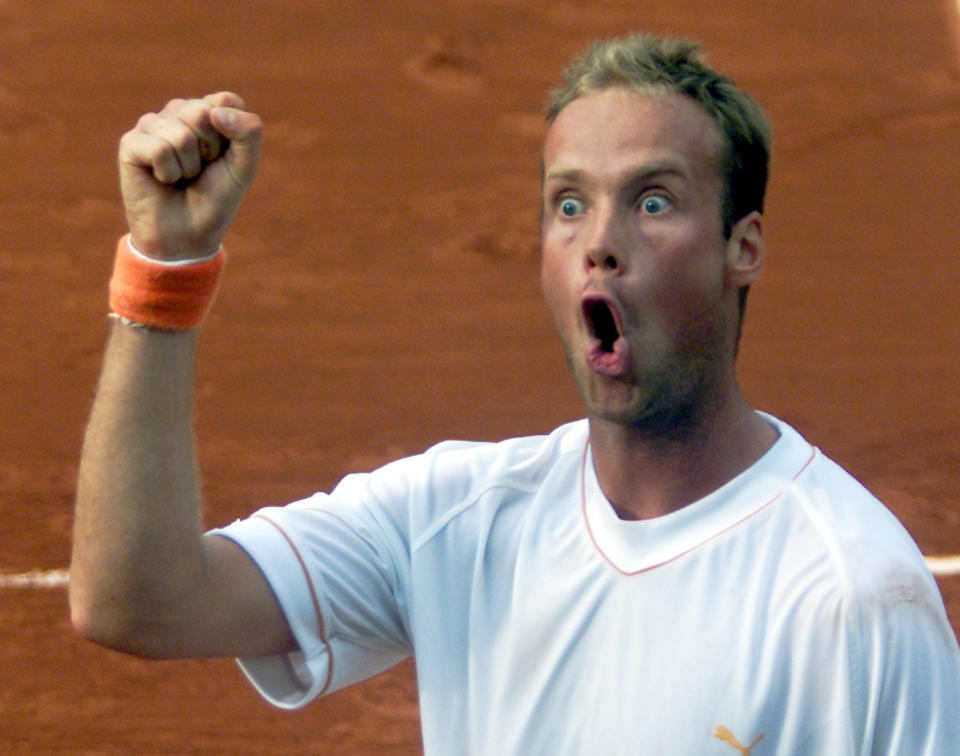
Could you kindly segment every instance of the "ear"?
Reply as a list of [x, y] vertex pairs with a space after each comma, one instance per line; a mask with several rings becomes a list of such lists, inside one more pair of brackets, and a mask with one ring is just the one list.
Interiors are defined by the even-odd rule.
[[739, 288], [752, 284], [759, 276], [763, 267], [765, 255], [765, 248], [762, 230], [762, 216], [757, 210], [741, 218], [733, 227], [727, 242], [725, 266], [725, 281], [731, 288]]

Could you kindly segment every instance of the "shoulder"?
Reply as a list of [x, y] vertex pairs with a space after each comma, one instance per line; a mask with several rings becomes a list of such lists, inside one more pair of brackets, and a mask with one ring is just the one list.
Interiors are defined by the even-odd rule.
[[432, 494], [460, 501], [478, 489], [500, 486], [524, 488], [538, 485], [543, 476], [560, 460], [572, 454], [582, 454], [587, 435], [586, 421], [577, 421], [559, 427], [548, 434], [513, 438], [495, 442], [485, 442], [452, 440], [439, 443], [420, 454], [392, 462], [371, 473], [347, 476], [337, 487], [336, 493], [358, 486], [370, 488], [382, 494], [400, 489], [421, 495]]
[[[931, 613], [939, 618], [945, 616], [938, 589], [918, 547], [904, 526], [887, 507], [845, 469], [813, 446], [809, 460], [790, 481], [779, 514], [781, 525], [790, 534], [783, 554], [784, 562], [803, 565], [797, 576], [805, 581], [808, 596], [819, 596], [823, 601], [823, 607], [862, 621], [917, 611]], [[778, 421], [780, 432], [795, 441], [803, 439], [789, 426]]]
[[901, 594], [905, 591], [896, 587], [923, 583], [930, 589], [937, 590], [919, 548], [905, 527], [888, 508], [857, 480], [830, 458], [819, 452], [817, 458], [795, 482], [793, 494], [798, 507], [817, 535], [835, 568], [842, 573], [849, 590], [864, 593], [876, 592]]
[[[960, 690], [960, 652], [937, 585], [912, 537], [891, 511], [834, 462], [824, 457], [811, 470], [802, 501], [803, 514], [814, 525], [826, 556], [817, 591], [821, 601], [810, 612], [825, 645], [837, 627], [850, 686], [855, 721], [878, 721], [874, 736], [877, 743], [901, 743], [890, 752], [929, 753], [918, 743], [945, 742], [943, 718], [955, 718]], [[924, 702], [919, 707], [926, 710], [900, 732], [893, 723], [904, 714], [904, 701]], [[957, 724], [950, 724], [950, 742], [957, 736]]]
[[804, 584], [805, 607], [814, 611], [826, 625], [840, 621], [858, 642], [868, 644], [881, 633], [890, 641], [897, 628], [922, 625], [946, 639], [948, 646], [955, 645], [940, 593], [920, 550], [907, 530], [890, 510], [845, 469], [817, 449], [810, 462], [792, 481], [784, 514], [795, 537], [784, 552], [785, 561], [803, 566], [792, 575]]
[[543, 475], [562, 459], [582, 456], [587, 438], [587, 421], [578, 421], [561, 426], [548, 434], [513, 438], [497, 442], [469, 442], [449, 441], [436, 445], [425, 453], [426, 470], [435, 481], [466, 480], [482, 487], [501, 485], [522, 487], [538, 485]]
[[804, 522], [838, 568], [848, 571], [864, 571], [858, 565], [869, 556], [871, 561], [905, 561], [920, 568], [924, 567], [922, 555], [906, 529], [888, 508], [848, 471], [803, 438], [795, 429], [779, 420], [773, 419], [781, 435], [781, 443], [790, 450], [795, 463], [783, 469], [791, 471], [784, 492], [789, 503], [788, 513], [792, 519]]
[[394, 461], [370, 473], [347, 475], [330, 494], [314, 497], [311, 504], [330, 508], [360, 510], [409, 532], [411, 536], [434, 530], [441, 524], [473, 508], [478, 501], [494, 498], [501, 500], [526, 496], [539, 490], [558, 470], [579, 465], [588, 435], [586, 421], [576, 421], [559, 427], [548, 434], [513, 438], [495, 442], [444, 441], [417, 455]]

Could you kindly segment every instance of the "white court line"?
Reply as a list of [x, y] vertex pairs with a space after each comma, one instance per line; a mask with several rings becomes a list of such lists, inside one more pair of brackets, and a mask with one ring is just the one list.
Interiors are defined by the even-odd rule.
[[[66, 587], [69, 583], [69, 570], [65, 568], [50, 570], [44, 570], [34, 569], [27, 572], [0, 574], [0, 589], [33, 589], [40, 588], [49, 589]], [[925, 560], [930, 571], [936, 576], [940, 577], [960, 575], [960, 555], [952, 556], [926, 556]]]
[[928, 567], [935, 576], [949, 576], [960, 575], [960, 556], [926, 556], [925, 559]]
[[0, 574], [0, 588], [28, 589], [37, 588], [58, 588], [65, 587], [69, 581], [69, 573], [68, 569], [43, 570], [35, 569], [28, 572], [8, 574]]

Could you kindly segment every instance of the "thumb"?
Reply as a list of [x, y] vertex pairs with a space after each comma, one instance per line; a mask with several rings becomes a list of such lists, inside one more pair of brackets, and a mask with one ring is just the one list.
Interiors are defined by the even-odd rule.
[[229, 147], [224, 156], [229, 163], [231, 172], [237, 181], [246, 187], [252, 180], [258, 165], [263, 129], [263, 123], [260, 117], [253, 113], [235, 108], [218, 106], [213, 108], [210, 113], [211, 122], [215, 129], [230, 142]]

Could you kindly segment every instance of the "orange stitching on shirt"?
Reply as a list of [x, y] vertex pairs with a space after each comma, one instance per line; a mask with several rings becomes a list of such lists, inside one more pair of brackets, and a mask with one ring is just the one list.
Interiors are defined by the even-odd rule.
[[[690, 553], [701, 546], [738, 526], [743, 522], [769, 507], [783, 495], [783, 491], [779, 492], [775, 496], [752, 512], [701, 542], [682, 552], [660, 562], [631, 572], [622, 569], [606, 554], [597, 541], [590, 524], [586, 509], [586, 464], [590, 443], [588, 439], [584, 447], [581, 465], [581, 503], [582, 513], [589, 537], [595, 548], [613, 569], [623, 575], [628, 577], [640, 574], [663, 566]], [[790, 481], [796, 481], [813, 462], [817, 455], [817, 449], [813, 446], [810, 457], [794, 475]]]
[[729, 729], [719, 724], [714, 730], [713, 737], [724, 741], [740, 752], [741, 756], [750, 756], [753, 748], [764, 736], [763, 732], [755, 737], [749, 746], [745, 746], [739, 742]]
[[327, 679], [319, 695], [323, 695], [329, 688], [333, 679], [334, 659], [331, 646], [326, 637], [325, 623], [313, 582], [307, 569], [306, 564], [297, 547], [291, 538], [279, 524], [264, 514], [257, 513], [252, 516], [262, 519], [270, 524], [284, 537], [297, 559], [305, 575], [318, 622], [320, 639], [327, 652], [328, 664], [328, 672]]

